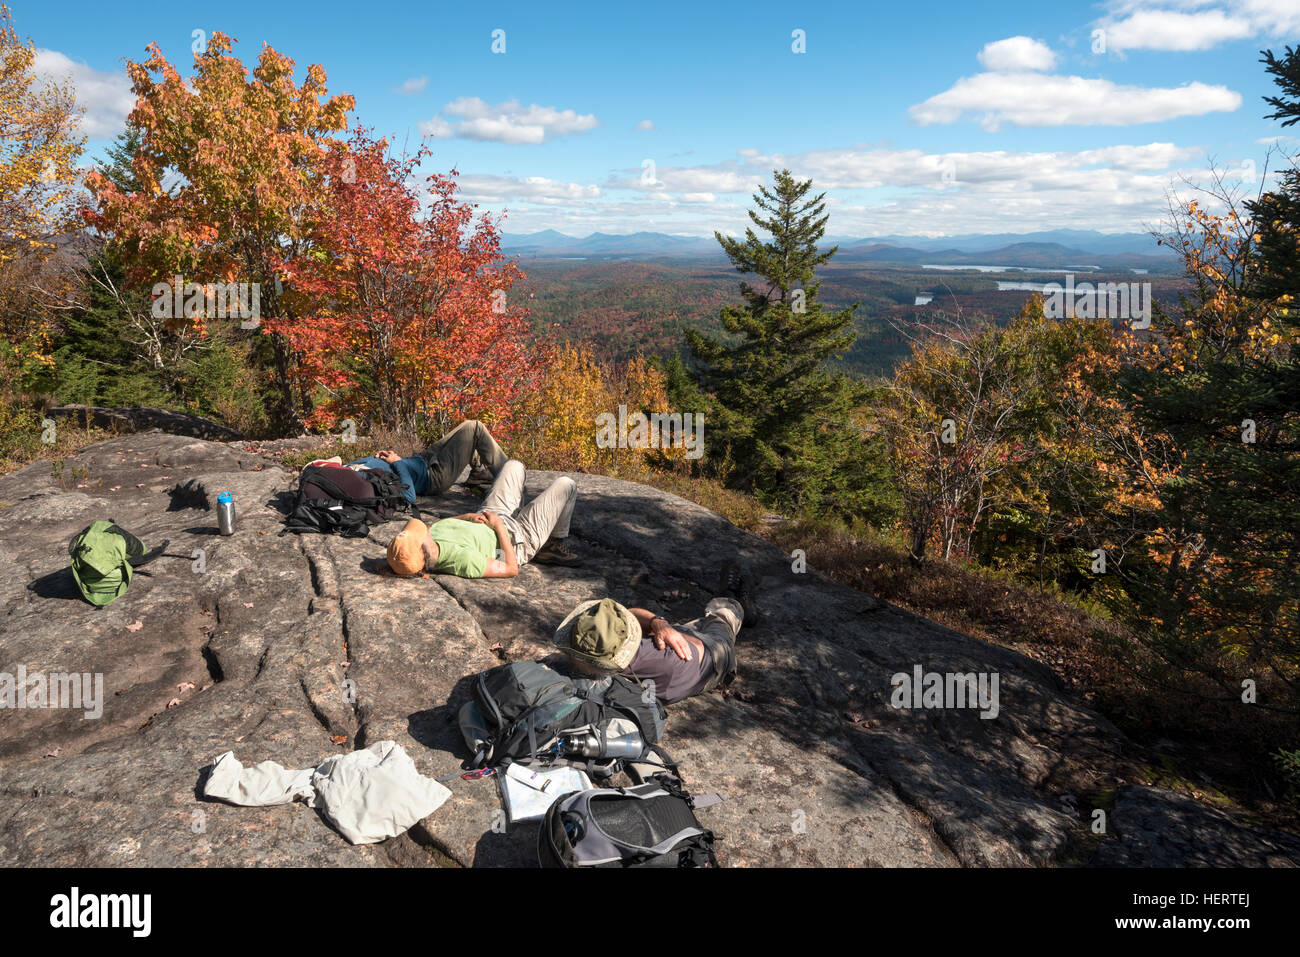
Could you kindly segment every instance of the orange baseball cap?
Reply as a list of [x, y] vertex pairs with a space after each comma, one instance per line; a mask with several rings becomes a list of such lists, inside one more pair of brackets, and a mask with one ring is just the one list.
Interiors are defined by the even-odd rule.
[[387, 560], [390, 567], [396, 574], [403, 576], [412, 576], [423, 571], [425, 566], [425, 555], [422, 547], [429, 528], [419, 519], [410, 519], [402, 530], [390, 543], [387, 550]]

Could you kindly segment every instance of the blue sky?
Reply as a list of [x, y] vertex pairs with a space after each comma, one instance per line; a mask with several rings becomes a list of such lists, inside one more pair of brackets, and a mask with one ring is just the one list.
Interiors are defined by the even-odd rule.
[[[1116, 0], [1101, 4], [1024, 2], [979, 5], [918, 0], [903, 4], [569, 4], [558, 11], [535, 4], [268, 3], [174, 4], [9, 1], [16, 28], [40, 47], [39, 67], [51, 75], [71, 75], [84, 108], [92, 157], [119, 129], [132, 101], [123, 59], [141, 59], [150, 40], [188, 74], [194, 31], [222, 30], [239, 40], [234, 52], [250, 64], [264, 41], [305, 65], [321, 63], [332, 90], [357, 96], [355, 118], [401, 145], [431, 136], [429, 170], [459, 168], [463, 195], [490, 211], [508, 210], [505, 231], [631, 232], [643, 229], [693, 235], [744, 229], [751, 192], [780, 165], [813, 179], [831, 201], [831, 235], [943, 235], [1064, 228], [1135, 232], [1161, 218], [1168, 186], [1184, 177], [1200, 182], [1213, 159], [1250, 193], [1258, 190], [1270, 139], [1292, 156], [1300, 145], [1264, 115], [1263, 94], [1276, 92], [1258, 61], [1258, 50], [1300, 41], [1300, 0]], [[494, 30], [504, 31], [504, 53], [493, 53]]]

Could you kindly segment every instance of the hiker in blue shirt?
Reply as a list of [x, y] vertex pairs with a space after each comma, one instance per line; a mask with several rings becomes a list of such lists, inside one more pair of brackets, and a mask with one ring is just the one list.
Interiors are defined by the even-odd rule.
[[489, 487], [508, 459], [483, 423], [467, 419], [424, 452], [414, 456], [402, 457], [390, 450], [381, 450], [374, 454], [345, 464], [393, 472], [407, 487], [404, 491], [405, 498], [413, 504], [418, 496], [429, 496], [442, 494], [455, 483], [466, 467], [472, 467], [467, 485]]

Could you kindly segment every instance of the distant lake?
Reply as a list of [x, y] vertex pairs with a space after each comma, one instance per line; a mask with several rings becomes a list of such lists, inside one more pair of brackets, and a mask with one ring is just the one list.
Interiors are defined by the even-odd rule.
[[927, 304], [931, 302], [934, 297], [931, 295], [916, 295], [914, 305], [919, 306]]
[[934, 264], [923, 264], [921, 268], [928, 269], [950, 271], [975, 271], [983, 273], [1002, 272], [1058, 273], [1065, 274], [1078, 271], [1092, 271], [1101, 268], [1094, 265], [1063, 268], [1046, 268], [996, 265], [974, 265], [964, 264], [956, 265]]
[[998, 291], [1006, 291], [1011, 290], [1043, 292], [1046, 283], [1024, 282], [997, 281]]

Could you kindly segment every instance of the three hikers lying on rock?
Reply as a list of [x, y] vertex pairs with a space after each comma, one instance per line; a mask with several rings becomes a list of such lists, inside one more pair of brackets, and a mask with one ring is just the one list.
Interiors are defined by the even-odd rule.
[[656, 697], [667, 705], [730, 683], [734, 679], [737, 665], [735, 645], [742, 624], [754, 625], [757, 619], [750, 571], [731, 561], [723, 567], [720, 595], [707, 603], [703, 616], [677, 626], [643, 608], [628, 608], [609, 598], [581, 602], [565, 619], [555, 633], [554, 642], [582, 671], [598, 676], [613, 672], [632, 678], [653, 689]]
[[576, 497], [576, 484], [569, 477], [560, 477], [525, 506], [522, 502], [526, 467], [512, 458], [501, 465], [479, 511], [444, 519], [429, 526], [417, 519], [410, 520], [388, 547], [387, 558], [390, 567], [397, 575], [410, 576], [426, 571], [468, 578], [508, 578], [516, 576], [521, 566], [535, 560], [558, 564], [575, 564], [578, 558], [560, 543], [567, 537]]

